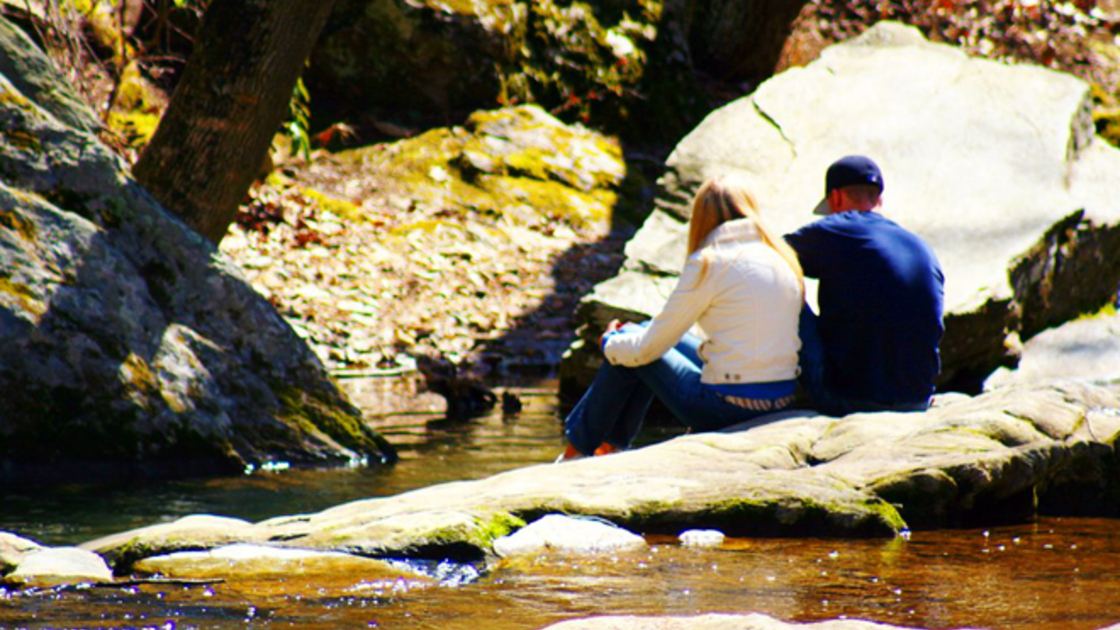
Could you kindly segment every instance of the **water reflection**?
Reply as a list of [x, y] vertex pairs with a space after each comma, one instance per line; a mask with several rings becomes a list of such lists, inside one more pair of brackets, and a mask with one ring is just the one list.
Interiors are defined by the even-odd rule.
[[[737, 539], [715, 549], [685, 548], [663, 538], [651, 538], [649, 549], [592, 558], [551, 555], [501, 561], [476, 579], [446, 580], [438, 584], [402, 579], [370, 582], [357, 575], [295, 576], [285, 580], [232, 581], [200, 587], [143, 585], [126, 588], [69, 589], [0, 599], [0, 627], [116, 626], [123, 620], [152, 628], [170, 622], [177, 628], [290, 627], [317, 629], [353, 627], [526, 630], [564, 619], [601, 614], [699, 614], [709, 612], [762, 612], [790, 622], [859, 617], [904, 626], [933, 628], [972, 627], [1025, 630], [1089, 630], [1120, 621], [1120, 581], [1113, 579], [1120, 569], [1120, 544], [1115, 522], [1101, 519], [1043, 519], [1039, 523], [998, 529], [915, 533], [911, 540]], [[463, 569], [446, 563], [429, 568], [446, 576]]]

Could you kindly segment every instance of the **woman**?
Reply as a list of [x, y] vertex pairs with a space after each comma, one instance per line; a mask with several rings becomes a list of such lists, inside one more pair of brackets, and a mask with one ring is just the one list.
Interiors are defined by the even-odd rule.
[[[804, 293], [802, 272], [794, 251], [762, 222], [754, 199], [742, 186], [719, 175], [703, 183], [693, 201], [689, 231], [687, 260], [677, 285], [662, 311], [644, 326], [611, 322], [600, 341], [606, 359], [589, 389], [564, 421], [569, 444], [559, 461], [628, 448], [638, 432], [654, 395], [692, 431], [713, 431], [789, 407], [796, 385], [799, 346], [798, 323]], [[705, 341], [686, 333], [695, 323], [703, 331]]]

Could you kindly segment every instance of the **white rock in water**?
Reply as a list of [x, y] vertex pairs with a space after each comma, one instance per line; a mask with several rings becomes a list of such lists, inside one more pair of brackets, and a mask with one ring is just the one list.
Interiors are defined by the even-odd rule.
[[113, 578], [112, 572], [102, 558], [95, 553], [74, 547], [47, 548], [28, 554], [12, 573], [4, 577], [8, 583], [24, 586], [38, 586], [43, 587], [86, 582], [97, 583], [111, 582]]
[[595, 553], [642, 548], [646, 546], [644, 538], [603, 520], [574, 517], [555, 514], [545, 516], [512, 534], [495, 540], [493, 546], [495, 553], [502, 557], [551, 550], [579, 553]]
[[721, 532], [717, 530], [688, 530], [679, 534], [679, 539], [682, 545], [688, 547], [717, 547], [722, 545], [725, 539], [725, 535]]

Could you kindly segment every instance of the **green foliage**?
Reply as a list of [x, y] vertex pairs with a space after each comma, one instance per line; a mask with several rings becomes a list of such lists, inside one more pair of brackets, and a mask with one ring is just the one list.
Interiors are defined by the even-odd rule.
[[1093, 114], [1097, 132], [1100, 136], [1114, 146], [1120, 147], [1120, 89], [1110, 92], [1097, 84], [1092, 84], [1092, 96], [1094, 108]]
[[524, 5], [516, 4], [509, 12], [509, 61], [501, 71], [502, 87], [498, 102], [505, 104], [536, 102], [544, 104], [555, 113], [587, 123], [615, 124], [628, 118], [629, 103], [640, 96], [638, 88], [646, 66], [646, 51], [657, 35], [656, 25], [661, 13], [661, 1], [643, 0], [633, 3], [634, 15], [627, 11], [617, 15], [609, 15], [592, 3], [574, 2], [566, 5], [552, 0], [542, 0]]
[[302, 78], [296, 82], [289, 105], [290, 119], [283, 125], [282, 132], [289, 136], [291, 143], [291, 155], [302, 155], [304, 159], [310, 159], [311, 144], [310, 129], [310, 96]]

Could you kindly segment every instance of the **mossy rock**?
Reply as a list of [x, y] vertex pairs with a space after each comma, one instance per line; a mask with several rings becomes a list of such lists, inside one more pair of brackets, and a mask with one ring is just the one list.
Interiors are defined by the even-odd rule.
[[[325, 210], [340, 205], [335, 214], [360, 215], [361, 210], [341, 199], [341, 195], [389, 203], [395, 198], [438, 210], [449, 228], [456, 229], [455, 214], [474, 213], [505, 219], [521, 227], [558, 222], [581, 227], [607, 223], [619, 202], [619, 191], [628, 173], [618, 141], [581, 127], [567, 125], [533, 104], [473, 113], [465, 126], [431, 130], [414, 138], [342, 152], [335, 156], [341, 166], [340, 181], [351, 182], [344, 186], [318, 185], [314, 194]], [[422, 223], [397, 227], [396, 234], [413, 229], [434, 229], [440, 221], [427, 219]], [[361, 189], [354, 191], [352, 182], [361, 182]]]
[[306, 466], [388, 460], [392, 451], [330, 379], [319, 360], [269, 302], [255, 292], [214, 246], [167, 213], [129, 175], [125, 163], [97, 138], [97, 122], [88, 120], [89, 110], [71, 96], [44, 53], [0, 16], [0, 270], [0, 387], [6, 394], [0, 418], [0, 484], [6, 487], [100, 480], [238, 474], [251, 465], [278, 459]]

